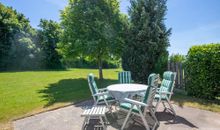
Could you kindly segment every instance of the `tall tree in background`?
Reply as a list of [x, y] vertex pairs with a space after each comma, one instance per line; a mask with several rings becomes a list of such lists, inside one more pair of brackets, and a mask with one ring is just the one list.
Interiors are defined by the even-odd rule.
[[168, 53], [167, 48], [169, 45], [169, 40], [168, 38], [171, 33], [171, 29], [167, 29], [164, 22], [167, 9], [166, 4], [166, 0], [131, 0], [131, 6], [129, 11], [130, 19], [130, 25], [128, 38], [129, 38], [128, 42], [125, 47], [125, 50], [122, 57], [123, 64], [123, 68], [132, 72], [132, 75], [135, 81], [139, 82], [146, 83], [148, 75], [153, 72], [156, 72], [158, 66], [163, 67], [157, 64], [165, 64], [159, 62], [161, 61], [166, 62], [168, 59]]
[[0, 70], [15, 69], [28, 69], [36, 67], [36, 63], [37, 59], [36, 58], [38, 53], [38, 49], [32, 41], [36, 34], [35, 30], [31, 27], [29, 21], [23, 14], [19, 13], [15, 10], [14, 11], [11, 7], [7, 7], [0, 3]]
[[[0, 66], [1, 70], [5, 70], [6, 69], [8, 65], [9, 53], [12, 44], [12, 40], [13, 38], [15, 33], [18, 32], [19, 25], [18, 21], [14, 12], [11, 8], [6, 7], [0, 3]], [[16, 29], [13, 29], [14, 28]]]
[[68, 52], [71, 56], [75, 57], [80, 56], [88, 56], [92, 59], [96, 60], [98, 64], [99, 70], [99, 78], [103, 80], [102, 65], [103, 59], [108, 59], [117, 56], [121, 51], [122, 45], [124, 41], [123, 36], [123, 29], [124, 25], [122, 21], [125, 17], [120, 15], [119, 10], [119, 2], [116, 0], [70, 0], [68, 6], [64, 10], [61, 15], [62, 22], [61, 23], [64, 29], [63, 42], [62, 48], [64, 48], [64, 52]]
[[57, 45], [60, 40], [60, 36], [62, 32], [60, 25], [58, 23], [51, 20], [47, 20], [41, 19], [40, 22], [39, 26], [40, 28], [38, 32], [39, 36], [39, 40], [40, 44], [43, 58], [42, 59], [43, 67], [47, 69], [61, 69], [62, 67], [61, 60], [60, 62], [61, 57], [58, 53], [56, 49], [57, 49]]

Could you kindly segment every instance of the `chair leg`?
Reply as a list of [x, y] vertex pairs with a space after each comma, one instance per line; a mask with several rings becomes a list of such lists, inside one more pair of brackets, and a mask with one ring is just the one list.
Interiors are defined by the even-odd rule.
[[97, 106], [99, 102], [99, 100], [95, 100], [94, 106]]
[[156, 112], [161, 101], [160, 97], [156, 104], [154, 111], [154, 114]]
[[102, 96], [107, 107], [112, 114], [112, 112], [111, 107], [108, 103], [104, 96]]
[[167, 101], [174, 115], [175, 117], [176, 115], [176, 113], [170, 101], [168, 99]]
[[129, 117], [130, 117], [132, 110], [134, 105], [132, 105], [127, 115], [123, 124], [121, 128], [121, 130], [123, 130], [126, 125], [127, 122]]
[[165, 112], [167, 108], [164, 101], [162, 101], [162, 102], [164, 108], [164, 110]]
[[146, 129], [149, 130], [150, 130], [149, 125], [148, 125], [145, 117], [144, 116], [144, 115], [140, 109], [138, 109], [139, 112], [142, 120]]
[[148, 110], [150, 111], [150, 113], [155, 121], [155, 123], [152, 130], [154, 130], [158, 124], [159, 127], [159, 122], [156, 117], [155, 114], [152, 109]]
[[146, 120], [141, 110], [139, 108], [138, 110], [139, 112], [143, 122], [146, 129], [146, 130], [150, 130], [149, 125], [148, 125]]
[[88, 119], [89, 118], [85, 117], [82, 125], [81, 130], [84, 130], [84, 128], [86, 124], [86, 122]]
[[105, 123], [108, 124], [109, 124], [108, 120], [106, 116], [107, 115], [104, 115]]

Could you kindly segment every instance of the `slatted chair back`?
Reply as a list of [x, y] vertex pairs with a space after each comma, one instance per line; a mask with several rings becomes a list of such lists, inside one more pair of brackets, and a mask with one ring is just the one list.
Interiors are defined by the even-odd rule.
[[89, 87], [93, 97], [94, 101], [96, 101], [98, 97], [96, 96], [93, 95], [98, 93], [98, 89], [96, 83], [94, 79], [94, 76], [91, 72], [88, 76], [88, 81]]
[[[176, 76], [176, 72], [166, 71], [165, 73], [164, 71], [163, 78], [163, 79], [161, 83], [160, 90], [158, 91], [169, 92], [173, 92], [174, 87], [175, 83]], [[169, 100], [171, 98], [171, 94], [169, 94], [168, 96]]]
[[146, 92], [144, 97], [143, 102], [144, 103], [148, 104], [149, 106], [153, 106], [153, 103], [156, 92], [158, 87], [159, 75], [154, 73], [153, 73], [149, 75], [148, 80], [148, 88]]
[[124, 83], [131, 83], [132, 79], [131, 78], [131, 72], [129, 71], [123, 71], [118, 73], [118, 77], [119, 83], [123, 84]]

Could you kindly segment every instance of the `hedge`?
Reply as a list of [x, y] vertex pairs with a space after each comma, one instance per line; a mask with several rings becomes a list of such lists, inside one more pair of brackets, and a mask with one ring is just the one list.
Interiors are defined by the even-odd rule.
[[187, 55], [186, 66], [185, 65], [186, 79], [186, 89], [188, 94], [196, 97], [209, 99], [213, 99], [220, 95], [220, 44], [218, 43], [216, 44], [207, 44], [196, 46], [191, 47]]

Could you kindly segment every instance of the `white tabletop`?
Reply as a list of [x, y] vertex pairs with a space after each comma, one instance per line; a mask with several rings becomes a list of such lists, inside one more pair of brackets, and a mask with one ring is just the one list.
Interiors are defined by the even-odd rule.
[[123, 101], [124, 98], [127, 98], [131, 96], [134, 96], [135, 94], [139, 94], [143, 95], [146, 91], [148, 87], [147, 85], [141, 84], [114, 84], [107, 87], [107, 88], [110, 94], [115, 98], [117, 99], [115, 100]]
[[125, 92], [133, 92], [142, 91], [146, 91], [148, 87], [147, 85], [139, 84], [114, 84], [109, 86], [106, 88], [110, 91], [114, 91]]

